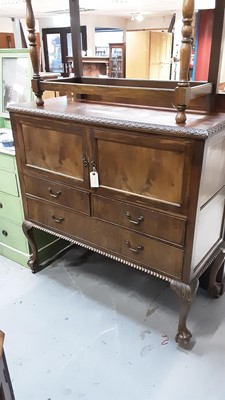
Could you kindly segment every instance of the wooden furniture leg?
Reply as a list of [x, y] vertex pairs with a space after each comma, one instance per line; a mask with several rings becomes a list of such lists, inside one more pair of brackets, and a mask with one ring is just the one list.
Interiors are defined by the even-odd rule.
[[211, 297], [217, 298], [221, 295], [223, 294], [223, 283], [218, 283], [217, 280], [217, 276], [220, 269], [225, 259], [225, 242], [223, 242], [221, 246], [221, 250], [220, 252], [213, 262], [211, 266], [211, 272], [209, 278], [208, 292]]
[[184, 284], [178, 281], [172, 280], [170, 284], [171, 287], [179, 297], [181, 300], [181, 305], [179, 318], [178, 329], [177, 333], [175, 338], [177, 343], [178, 343], [183, 347], [189, 343], [192, 336], [191, 332], [188, 329], [186, 323], [188, 314], [193, 300], [197, 291], [199, 284], [199, 279], [194, 279], [190, 285]]
[[37, 272], [39, 263], [38, 262], [38, 251], [36, 243], [34, 238], [33, 231], [33, 225], [28, 221], [24, 221], [22, 225], [23, 232], [27, 239], [31, 249], [31, 254], [28, 261], [28, 265], [31, 269], [33, 273]]

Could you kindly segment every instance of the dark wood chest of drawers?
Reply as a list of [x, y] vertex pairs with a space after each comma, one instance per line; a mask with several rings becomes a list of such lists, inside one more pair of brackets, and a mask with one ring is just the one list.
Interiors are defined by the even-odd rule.
[[[189, 341], [191, 335], [186, 326], [187, 311], [198, 285], [198, 279], [212, 262], [218, 263], [218, 259], [223, 252], [225, 193], [225, 115], [190, 115], [186, 126], [179, 127], [175, 125], [173, 112], [160, 110], [150, 110], [141, 108], [70, 102], [66, 97], [46, 101], [45, 106], [37, 108], [33, 103], [9, 107], [17, 151], [17, 159], [25, 212], [24, 230], [34, 251], [29, 264], [34, 271], [39, 267], [35, 252], [35, 244], [32, 240], [32, 230], [34, 226], [121, 261], [144, 272], [169, 281], [172, 287], [182, 300], [182, 305], [177, 340], [183, 343]], [[93, 173], [98, 175], [99, 187], [92, 187]]]

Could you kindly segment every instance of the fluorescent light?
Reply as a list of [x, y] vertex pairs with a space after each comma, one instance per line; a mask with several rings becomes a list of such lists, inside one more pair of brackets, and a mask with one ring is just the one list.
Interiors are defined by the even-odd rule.
[[136, 21], [140, 22], [143, 21], [144, 18], [142, 14], [140, 14], [140, 13], [135, 16]]
[[144, 17], [141, 13], [133, 13], [131, 17], [131, 20], [134, 21], [140, 22], [143, 21]]

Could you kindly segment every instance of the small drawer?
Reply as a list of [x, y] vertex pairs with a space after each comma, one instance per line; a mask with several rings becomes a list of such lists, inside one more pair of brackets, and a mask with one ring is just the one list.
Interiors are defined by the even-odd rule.
[[10, 172], [2, 170], [0, 170], [0, 191], [3, 192], [10, 194], [14, 196], [19, 196], [19, 192], [18, 188], [17, 177], [15, 173]]
[[28, 214], [25, 218], [46, 227], [51, 228], [56, 231], [69, 236], [74, 236], [83, 238], [87, 238], [92, 233], [92, 229], [91, 224], [92, 218], [84, 214], [78, 213], [73, 211], [43, 200], [34, 198], [27, 198], [27, 206]]
[[21, 198], [10, 195], [3, 192], [0, 192], [0, 218], [5, 218], [17, 223], [22, 223], [23, 219], [23, 213], [21, 201]]
[[134, 206], [121, 202], [107, 199], [99, 196], [93, 195], [92, 210], [93, 216], [120, 226], [151, 236], [162, 239], [169, 242], [183, 246], [184, 243], [186, 222], [182, 219], [161, 213], [157, 211]]
[[27, 195], [30, 195], [53, 202], [56, 204], [71, 208], [76, 211], [81, 212], [85, 214], [90, 215], [90, 210], [89, 193], [67, 186], [60, 184], [54, 183], [47, 180], [29, 176], [24, 174], [25, 190]]
[[0, 168], [8, 170], [14, 172], [16, 168], [15, 167], [15, 156], [13, 155], [7, 154], [0, 152]]
[[13, 222], [4, 219], [0, 219], [0, 242], [1, 242], [15, 249], [22, 251], [27, 251], [27, 241], [23, 233], [21, 225], [14, 224]]

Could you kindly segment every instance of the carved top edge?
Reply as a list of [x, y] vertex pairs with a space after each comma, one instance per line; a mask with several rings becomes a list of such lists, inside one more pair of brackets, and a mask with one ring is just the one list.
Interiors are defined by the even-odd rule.
[[98, 126], [111, 127], [122, 129], [131, 129], [136, 131], [145, 132], [149, 132], [157, 134], [168, 134], [183, 136], [193, 137], [201, 139], [206, 139], [210, 136], [220, 131], [225, 128], [225, 120], [214, 125], [207, 129], [197, 128], [193, 128], [185, 126], [176, 126], [156, 124], [149, 122], [133, 121], [123, 120], [115, 118], [110, 118], [98, 116], [90, 116], [77, 113], [76, 112], [72, 113], [63, 112], [46, 110], [42, 108], [31, 108], [28, 106], [16, 104], [11, 104], [6, 108], [10, 112], [25, 113], [29, 115], [40, 116], [56, 119], [63, 119], [68, 121], [72, 121], [84, 124], [90, 124]]

